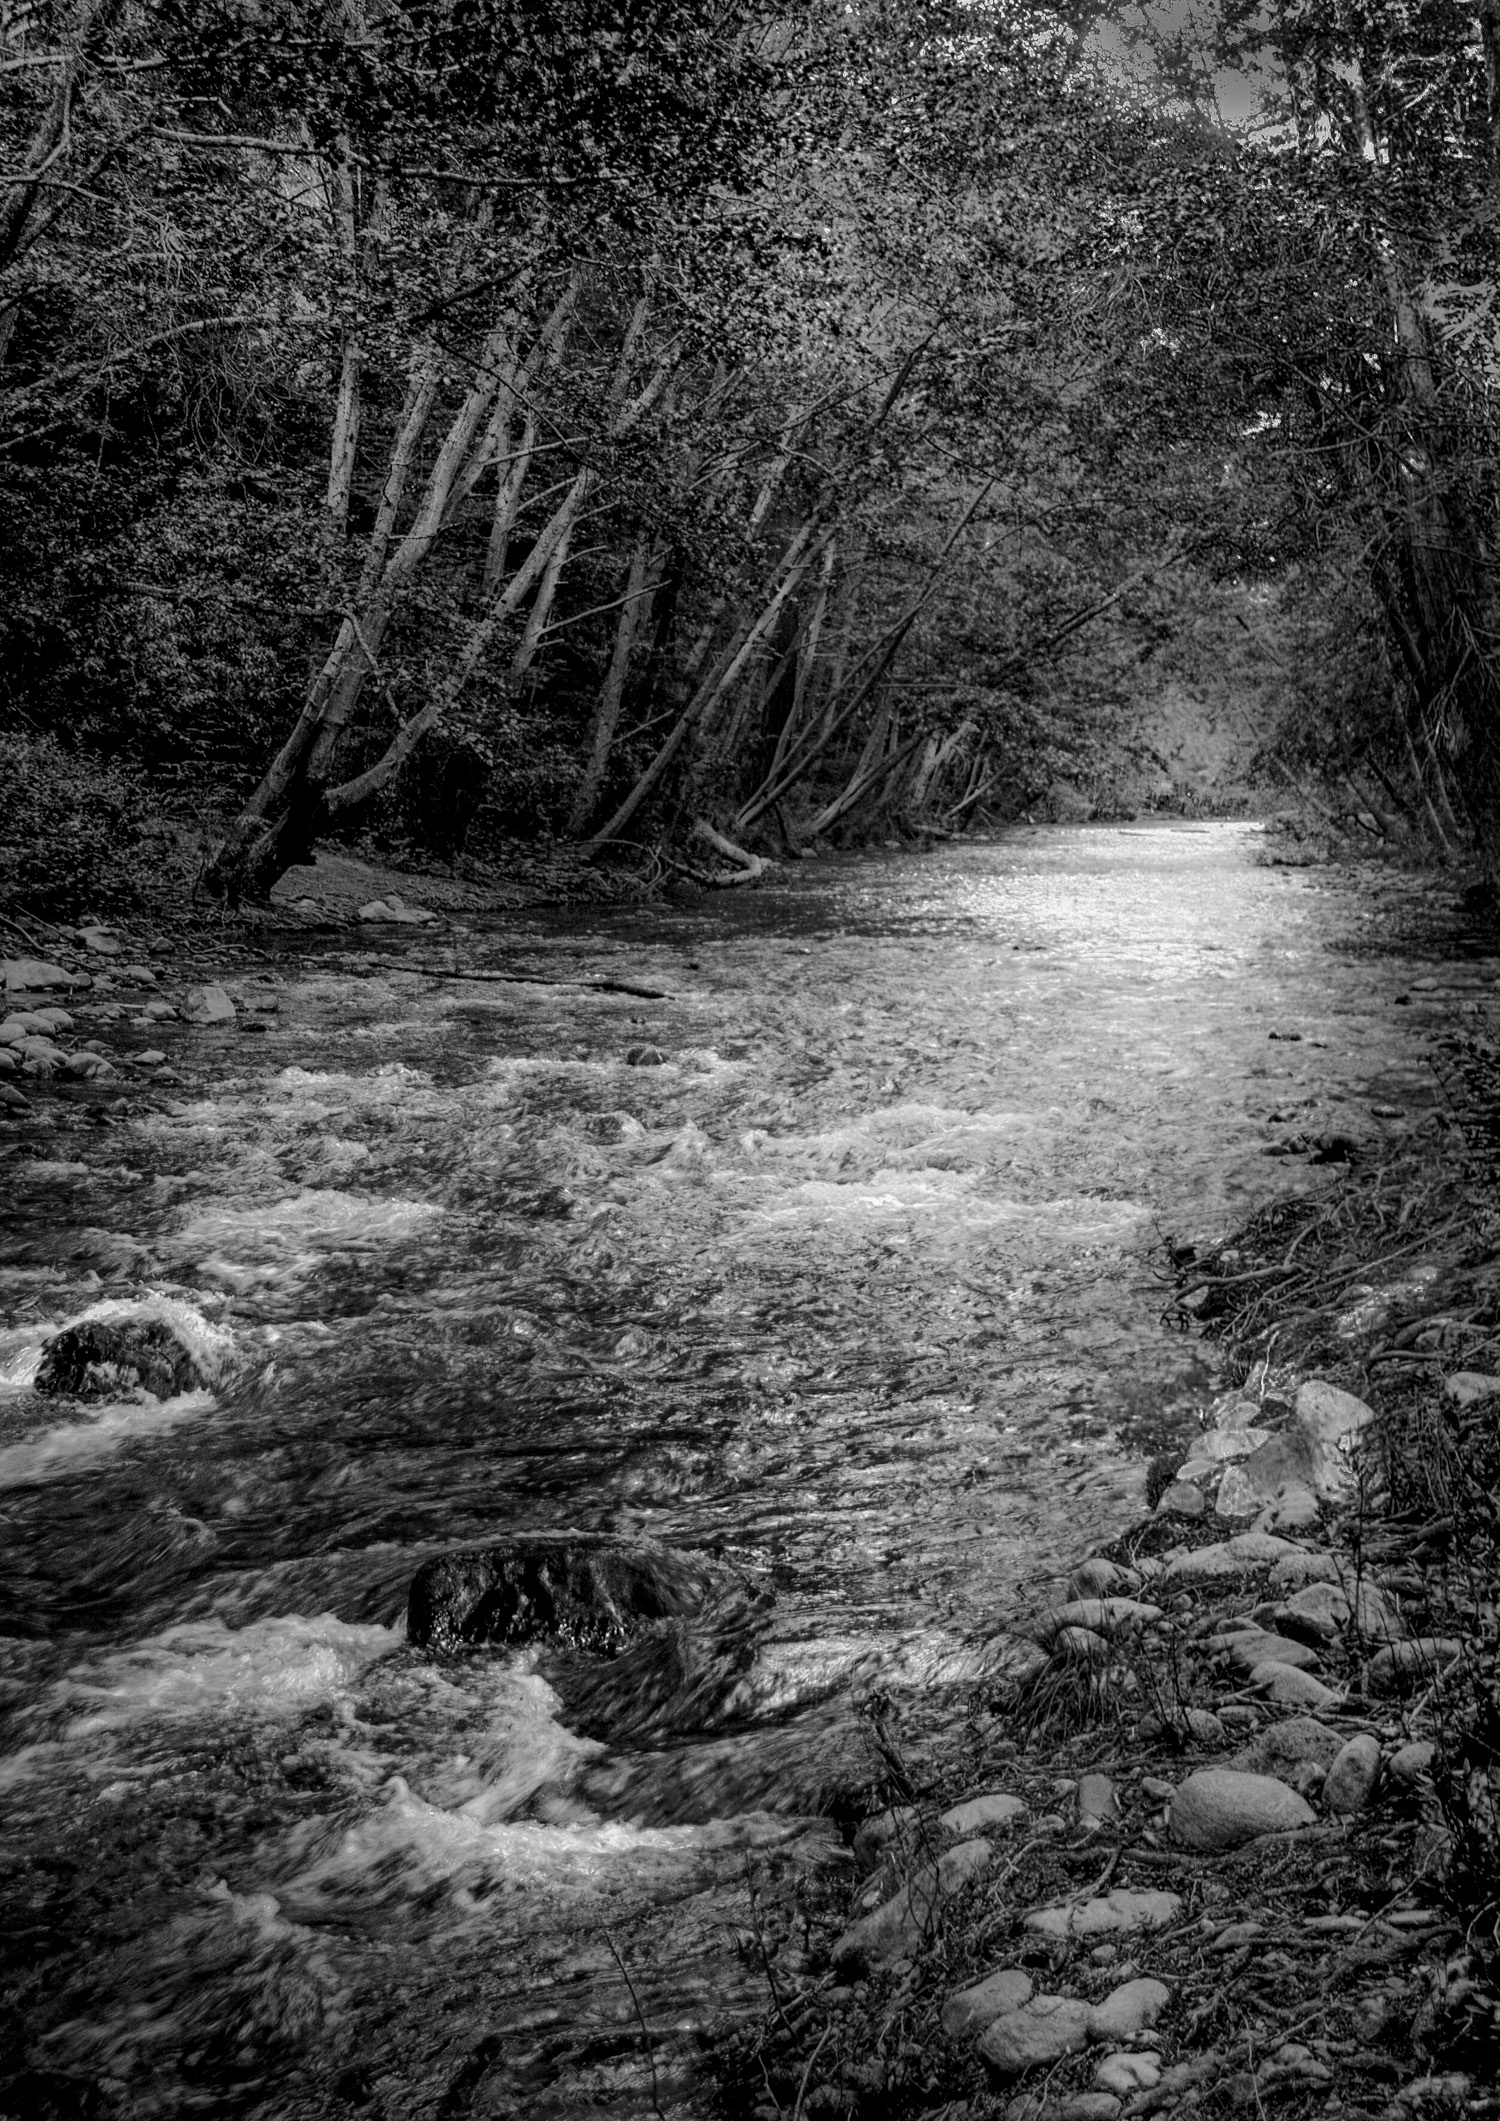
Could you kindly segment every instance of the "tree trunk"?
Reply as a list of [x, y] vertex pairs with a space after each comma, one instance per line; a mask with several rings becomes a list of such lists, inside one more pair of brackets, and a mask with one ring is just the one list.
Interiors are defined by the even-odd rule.
[[596, 806], [612, 746], [637, 631], [651, 606], [644, 587], [651, 561], [647, 539], [638, 540], [631, 561], [612, 656], [594, 711], [587, 762], [565, 827], [570, 838], [582, 834]]
[[652, 794], [689, 734], [739, 677], [756, 646], [774, 624], [787, 598], [792, 595], [830, 532], [820, 532], [811, 518], [796, 534], [778, 564], [779, 583], [752, 622], [742, 627], [714, 670], [698, 686], [669, 735], [616, 812], [588, 843], [594, 849], [618, 837], [642, 803]]

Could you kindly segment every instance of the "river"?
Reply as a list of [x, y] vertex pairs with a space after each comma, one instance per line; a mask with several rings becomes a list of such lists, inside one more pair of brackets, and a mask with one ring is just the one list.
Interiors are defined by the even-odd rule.
[[[1261, 866], [1251, 824], [1023, 829], [923, 855], [885, 852], [801, 864], [769, 891], [717, 895], [700, 910], [529, 916], [438, 935], [281, 937], [225, 967], [242, 1024], [182, 1035], [180, 1092], [135, 1103], [120, 1124], [12, 1132], [0, 1187], [9, 1204], [0, 1335], [0, 1679], [6, 1986], [15, 2015], [0, 2074], [32, 2115], [450, 2116], [707, 2112], [704, 2028], [765, 2007], [767, 1963], [793, 1986], [803, 1968], [797, 1882], [837, 1865], [849, 1810], [873, 1771], [868, 1700], [897, 1703], [910, 1731], [963, 1712], [1007, 1623], [1047, 1579], [1140, 1504], [1145, 1454], [1188, 1424], [1217, 1387], [1211, 1350], [1167, 1320], [1163, 1240], [1221, 1234], [1256, 1203], [1337, 1175], [1268, 1151], [1293, 1133], [1393, 1134], [1437, 1100], [1422, 1041], [1495, 977], [1405, 885]], [[719, 1560], [757, 1599], [754, 1656], [712, 1700], [629, 1694], [582, 1660], [539, 1648], [436, 1656], [404, 1642], [405, 1590], [422, 1560], [446, 1548], [552, 1527], [642, 1535]], [[169, 1400], [73, 1407], [30, 1390], [45, 1335], [94, 1300], [165, 1291], [222, 1382]]]

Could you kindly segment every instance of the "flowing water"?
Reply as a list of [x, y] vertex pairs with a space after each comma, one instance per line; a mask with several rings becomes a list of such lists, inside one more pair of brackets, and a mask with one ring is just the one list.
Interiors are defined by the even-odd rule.
[[[1421, 1035], [1494, 978], [1436, 927], [1400, 944], [1365, 886], [1257, 865], [1253, 826], [1033, 830], [943, 851], [807, 863], [776, 889], [680, 912], [529, 918], [459, 937], [290, 939], [220, 975], [271, 1030], [186, 1033], [179, 1065], [197, 1080], [106, 1128], [71, 1123], [11, 1139], [0, 1354], [0, 1695], [5, 1984], [16, 2012], [0, 2071], [16, 2113], [453, 2116], [707, 2111], [703, 2029], [765, 2005], [767, 1958], [793, 1983], [802, 1960], [795, 1881], [841, 1860], [841, 1824], [874, 1771], [861, 1702], [874, 1695], [956, 1715], [1033, 1588], [1139, 1503], [1143, 1454], [1212, 1393], [1209, 1351], [1166, 1323], [1162, 1237], [1220, 1232], [1269, 1195], [1328, 1175], [1265, 1151], [1291, 1132], [1390, 1133], [1434, 1101]], [[630, 1680], [552, 1645], [433, 1654], [405, 1643], [405, 1591], [420, 1562], [442, 1549], [555, 1528], [641, 1535], [720, 1561], [756, 1618], [703, 1685]], [[45, 1336], [98, 1300], [146, 1298], [178, 1323], [211, 1384], [174, 1398], [71, 1406], [31, 1389]]]

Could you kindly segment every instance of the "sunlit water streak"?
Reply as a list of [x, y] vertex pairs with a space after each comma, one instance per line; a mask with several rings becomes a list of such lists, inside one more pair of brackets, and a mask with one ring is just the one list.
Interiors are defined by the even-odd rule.
[[[1379, 1134], [1432, 1101], [1420, 1036], [1494, 976], [1400, 894], [1256, 866], [1253, 827], [1036, 831], [939, 853], [808, 864], [777, 890], [681, 913], [531, 923], [457, 941], [457, 966], [624, 980], [673, 997], [451, 979], [452, 940], [289, 954], [271, 1035], [197, 1034], [205, 1087], [110, 1134], [39, 1138], [5, 1166], [16, 1213], [0, 1359], [4, 1943], [21, 2044], [0, 2060], [41, 2112], [449, 2115], [647, 2111], [641, 2018], [659, 2035], [656, 2099], [699, 2111], [698, 2026], [764, 2002], [763, 1942], [796, 1978], [796, 1926], [755, 1939], [747, 1884], [832, 1860], [839, 1805], [871, 1770], [856, 1704], [873, 1687], [951, 1717], [1029, 1590], [1139, 1500], [1143, 1455], [1212, 1389], [1203, 1349], [1164, 1326], [1161, 1233], [1219, 1232], [1269, 1194], [1320, 1176], [1263, 1152], [1289, 1129]], [[404, 1643], [405, 1590], [418, 1563], [443, 1547], [555, 1527], [641, 1534], [719, 1555], [772, 1603], [752, 1660], [697, 1718], [624, 1700], [577, 1661], [539, 1651], [434, 1657]], [[216, 1391], [99, 1409], [42, 1400], [31, 1388], [43, 1336], [108, 1295], [151, 1290], [188, 1305], [234, 1352]]]

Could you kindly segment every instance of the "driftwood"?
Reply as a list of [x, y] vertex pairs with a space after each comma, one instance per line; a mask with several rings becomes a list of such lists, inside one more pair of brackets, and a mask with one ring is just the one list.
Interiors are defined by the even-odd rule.
[[531, 984], [596, 992], [619, 993], [650, 1000], [673, 1000], [678, 998], [668, 991], [610, 978], [588, 979], [556, 978], [534, 973], [480, 971], [464, 973], [455, 969], [451, 971], [427, 970], [421, 975], [435, 981], [459, 981], [467, 983], [492, 983]]
[[700, 840], [740, 866], [736, 870], [711, 872], [709, 880], [714, 888], [730, 888], [756, 882], [774, 865], [769, 859], [752, 854], [725, 836], [705, 820], [700, 819], [693, 825], [691, 837]]

